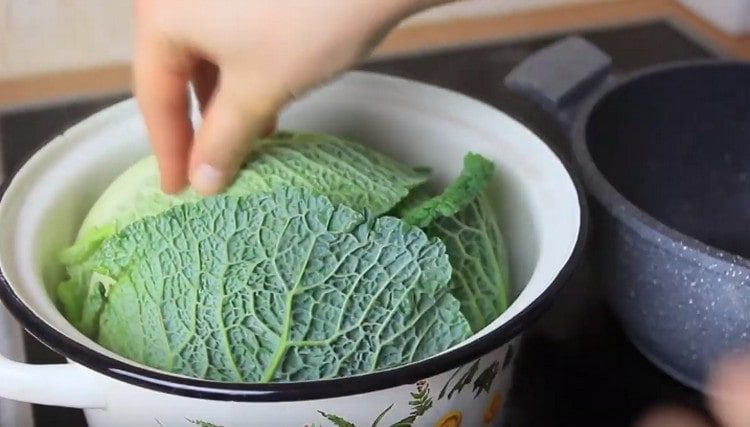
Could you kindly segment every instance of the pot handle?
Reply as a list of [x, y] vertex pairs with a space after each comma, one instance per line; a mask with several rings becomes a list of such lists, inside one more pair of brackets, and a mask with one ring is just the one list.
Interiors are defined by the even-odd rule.
[[525, 96], [539, 105], [552, 115], [565, 130], [569, 132], [578, 111], [584, 100], [595, 93], [610, 77], [612, 60], [608, 55], [580, 36], [572, 36], [561, 40], [532, 54], [512, 70], [506, 77], [504, 83], [510, 90]]
[[0, 355], [0, 397], [28, 403], [76, 408], [82, 409], [105, 408], [105, 402], [99, 384], [93, 376], [78, 365], [72, 364], [55, 364], [37, 365], [15, 362]]
[[[0, 354], [0, 397], [23, 402], [39, 404], [80, 408], [104, 408], [105, 403], [100, 383], [92, 372], [76, 364], [57, 364], [37, 365], [23, 363], [11, 360]], [[0, 331], [1, 335], [0, 350], [14, 358], [21, 360], [23, 356], [23, 340], [21, 330], [4, 309], [0, 306]]]

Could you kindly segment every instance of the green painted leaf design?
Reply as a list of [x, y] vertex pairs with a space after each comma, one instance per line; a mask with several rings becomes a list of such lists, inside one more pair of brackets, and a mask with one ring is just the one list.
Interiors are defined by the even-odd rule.
[[429, 394], [429, 387], [425, 387], [425, 388], [415, 393], [411, 393], [412, 399], [409, 404], [412, 408], [411, 416], [419, 417], [423, 415], [431, 408], [433, 403], [431, 398]]
[[318, 411], [321, 415], [327, 419], [332, 422], [335, 427], [356, 427], [356, 425], [352, 423], [337, 415], [326, 413], [322, 411]]
[[205, 421], [197, 420], [192, 420], [188, 419], [187, 421], [191, 423], [200, 427], [221, 427], [223, 426], [216, 425]]
[[391, 425], [391, 427], [412, 427], [415, 421], [424, 415], [433, 405], [433, 401], [430, 395], [429, 383], [424, 381], [419, 383], [418, 384], [417, 391], [410, 393], [412, 400], [409, 401], [409, 405], [411, 409], [409, 416], [402, 419]]
[[392, 404], [389, 406], [383, 411], [379, 414], [377, 418], [373, 421], [372, 426], [373, 427], [378, 427], [378, 426], [382, 420], [392, 408], [393, 408], [394, 404]]
[[411, 415], [410, 416], [398, 421], [390, 426], [391, 427], [412, 427], [414, 422], [416, 421], [416, 417]]
[[469, 368], [458, 380], [453, 386], [447, 396], [450, 400], [455, 393], [461, 393], [464, 387], [472, 382], [474, 376], [478, 370], [479, 361], [477, 359]]
[[464, 367], [465, 366], [461, 366], [455, 370], [454, 371], [446, 382], [443, 386], [438, 396], [438, 400], [442, 400], [445, 396], [447, 391], [448, 391], [448, 388], [457, 375], [461, 372]]
[[509, 366], [512, 360], [513, 360], [514, 352], [514, 347], [511, 345], [509, 345], [504, 358], [501, 369], [504, 369]]
[[476, 379], [473, 384], [473, 390], [475, 393], [475, 398], [479, 396], [481, 392], [488, 393], [499, 371], [499, 365], [500, 365], [498, 361], [493, 361], [489, 366], [482, 371]]
[[392, 217], [373, 218], [296, 187], [249, 197], [220, 196], [178, 206], [158, 215], [141, 219], [110, 238], [85, 262], [85, 267], [112, 281], [98, 280], [86, 303], [98, 315], [92, 335], [105, 347], [129, 359], [175, 373], [212, 380], [238, 382], [301, 381], [362, 374], [430, 357], [470, 337], [470, 328], [449, 288], [451, 269], [442, 242], [427, 237], [423, 231]]
[[[410, 415], [389, 426], [391, 427], [412, 427], [414, 422], [420, 417], [424, 415], [432, 406], [432, 399], [430, 396], [429, 384], [425, 381], [420, 381], [417, 385], [417, 391], [411, 393], [412, 399], [409, 403], [411, 410]], [[334, 423], [335, 427], [344, 426], [349, 427], [356, 426], [343, 418], [337, 415], [330, 414], [322, 411], [317, 411], [330, 421]], [[392, 404], [379, 414], [373, 422], [371, 427], [377, 427], [389, 411], [393, 408], [394, 404]]]

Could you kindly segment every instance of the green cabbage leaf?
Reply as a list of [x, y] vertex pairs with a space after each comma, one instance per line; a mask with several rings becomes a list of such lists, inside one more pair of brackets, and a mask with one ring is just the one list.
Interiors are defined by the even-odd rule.
[[88, 284], [81, 320], [76, 326], [105, 347], [129, 359], [156, 368], [197, 378], [236, 382], [302, 381], [362, 374], [420, 360], [448, 349], [471, 336], [471, 329], [450, 291], [451, 267], [442, 242], [428, 237], [422, 230], [393, 217], [377, 217], [341, 205], [303, 189], [292, 187], [275, 192], [243, 197], [221, 196], [179, 205], [160, 214], [135, 221], [107, 240], [84, 262], [84, 269], [94, 272]]
[[[426, 182], [430, 174], [429, 169], [408, 167], [362, 145], [326, 134], [280, 132], [271, 137], [258, 141], [252, 155], [225, 194], [231, 196], [248, 196], [292, 187], [304, 188], [325, 196], [335, 204], [343, 204], [359, 211], [366, 209], [376, 217], [390, 210], [409, 194], [410, 190]], [[56, 286], [56, 296], [63, 314], [74, 321], [80, 321], [83, 297], [88, 293], [88, 284], [91, 279], [91, 270], [81, 267], [81, 263], [96, 250], [106, 239], [133, 222], [148, 216], [156, 215], [180, 204], [200, 201], [202, 197], [190, 189], [174, 196], [160, 191], [159, 174], [156, 158], [149, 156], [128, 169], [115, 180], [97, 200], [84, 220], [74, 244], [61, 252], [59, 258], [71, 278]]]
[[453, 270], [452, 292], [461, 303], [462, 311], [476, 332], [488, 325], [507, 309], [511, 297], [509, 271], [505, 243], [490, 202], [489, 184], [494, 174], [494, 164], [478, 154], [470, 153], [465, 156], [463, 171], [441, 194], [432, 198], [427, 198], [423, 190], [418, 188], [398, 205], [402, 207], [401, 215], [407, 223], [424, 227], [428, 235], [438, 238], [445, 243]]

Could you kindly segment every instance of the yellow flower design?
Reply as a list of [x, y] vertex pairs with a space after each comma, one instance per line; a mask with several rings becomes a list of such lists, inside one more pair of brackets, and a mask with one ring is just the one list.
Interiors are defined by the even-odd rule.
[[489, 425], [496, 417], [502, 404], [502, 398], [499, 393], [495, 393], [490, 400], [484, 412], [483, 417], [483, 421], [484, 425]]
[[459, 411], [451, 411], [442, 417], [435, 425], [435, 427], [461, 427], [462, 423], [462, 413]]

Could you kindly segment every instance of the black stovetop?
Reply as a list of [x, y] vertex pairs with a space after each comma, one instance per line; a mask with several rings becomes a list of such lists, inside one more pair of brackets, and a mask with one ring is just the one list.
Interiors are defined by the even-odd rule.
[[[554, 306], [525, 336], [520, 349], [511, 397], [505, 410], [509, 426], [631, 426], [635, 417], [650, 406], [662, 403], [678, 403], [704, 411], [702, 395], [678, 384], [649, 364], [626, 339], [600, 295], [601, 287], [590, 274], [585, 261], [559, 296]], [[493, 105], [523, 122], [552, 145], [564, 150], [566, 140], [550, 119], [534, 105], [512, 94], [503, 87], [503, 78], [517, 63], [537, 49], [565, 35], [557, 34], [533, 39], [466, 46], [370, 62], [361, 68], [407, 77], [459, 91]], [[616, 72], [623, 73], [665, 62], [716, 56], [715, 52], [667, 22], [649, 22], [630, 26], [586, 31], [580, 33], [612, 56]], [[0, 115], [0, 136], [5, 171], [14, 170], [38, 147], [69, 126], [95, 111], [127, 96], [122, 94], [94, 99], [68, 101]], [[81, 411], [49, 407], [35, 406], [34, 411], [37, 426], [86, 426]], [[29, 361], [33, 363], [60, 362], [61, 358], [28, 336], [26, 342]]]

